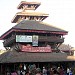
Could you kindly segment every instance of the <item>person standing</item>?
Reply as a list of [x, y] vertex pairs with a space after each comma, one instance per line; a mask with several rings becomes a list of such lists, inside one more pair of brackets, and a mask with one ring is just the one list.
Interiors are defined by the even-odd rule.
[[47, 75], [47, 70], [44, 66], [43, 69], [43, 73], [42, 71], [43, 75]]

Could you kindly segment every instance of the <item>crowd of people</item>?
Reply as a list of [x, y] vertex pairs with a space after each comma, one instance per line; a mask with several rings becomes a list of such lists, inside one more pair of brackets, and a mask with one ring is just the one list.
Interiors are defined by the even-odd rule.
[[73, 70], [70, 68], [66, 68], [66, 69], [65, 71], [63, 67], [58, 67], [46, 68], [44, 65], [42, 69], [38, 68], [37, 69], [34, 65], [34, 67], [30, 67], [29, 69], [23, 70], [12, 71], [11, 73], [7, 72], [7, 75], [75, 75], [75, 69]]

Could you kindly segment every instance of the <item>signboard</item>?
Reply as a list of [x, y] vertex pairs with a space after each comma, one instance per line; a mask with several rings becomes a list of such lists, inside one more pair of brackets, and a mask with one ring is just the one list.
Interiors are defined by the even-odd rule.
[[16, 42], [32, 42], [32, 36], [26, 35], [16, 35]]
[[34, 46], [38, 46], [38, 36], [37, 35], [33, 35], [32, 40], [32, 45]]
[[28, 46], [22, 45], [22, 47], [21, 51], [30, 52], [52, 52], [52, 51], [50, 46], [42, 47], [33, 47], [29, 45]]

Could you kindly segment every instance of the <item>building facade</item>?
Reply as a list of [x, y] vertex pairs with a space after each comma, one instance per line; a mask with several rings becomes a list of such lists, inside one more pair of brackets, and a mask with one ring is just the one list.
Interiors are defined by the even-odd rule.
[[58, 66], [57, 61], [60, 65], [60, 62], [64, 62], [66, 64], [65, 62], [73, 61], [74, 59], [72, 60], [68, 58], [67, 59], [68, 55], [65, 53], [60, 53], [62, 52], [58, 49], [60, 45], [64, 42], [64, 37], [62, 36], [67, 35], [68, 32], [64, 30], [58, 28], [46, 23], [42, 22], [44, 19], [48, 17], [48, 14], [36, 12], [33, 11], [33, 12], [27, 10], [35, 10], [42, 4], [38, 2], [31, 2], [21, 1], [21, 2], [18, 6], [17, 8], [20, 9], [22, 9], [22, 11], [17, 13], [16, 14], [12, 20], [12, 23], [17, 23], [16, 25], [6, 32], [0, 37], [1, 40], [4, 40], [3, 44], [7, 51], [7, 52], [1, 55], [0, 57], [0, 61], [1, 65], [0, 64], [1, 69], [1, 73], [3, 73], [3, 69], [5, 71], [4, 75], [5, 75], [8, 69], [10, 70], [12, 66], [12, 69], [16, 70], [21, 67], [20, 66], [21, 63], [22, 67], [21, 66], [22, 70], [25, 63], [27, 67], [28, 65], [32, 64], [36, 64], [36, 66], [41, 68], [45, 65], [50, 66], [56, 62], [56, 63]]

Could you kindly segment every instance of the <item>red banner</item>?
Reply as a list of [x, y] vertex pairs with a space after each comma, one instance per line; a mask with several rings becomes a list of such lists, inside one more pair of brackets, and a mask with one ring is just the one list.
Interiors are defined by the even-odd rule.
[[35, 47], [22, 45], [22, 47], [21, 51], [28, 52], [52, 52], [51, 47], [50, 46], [44, 47]]

